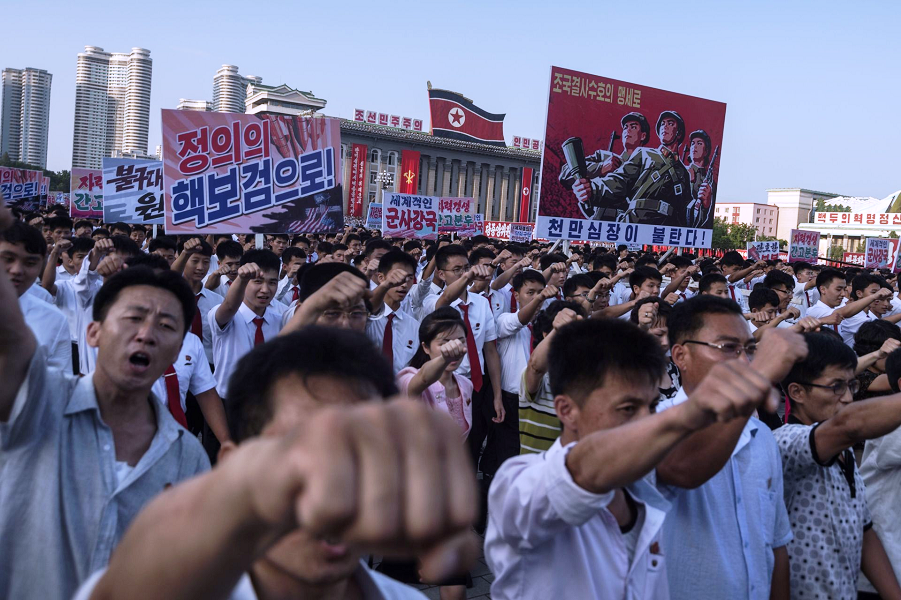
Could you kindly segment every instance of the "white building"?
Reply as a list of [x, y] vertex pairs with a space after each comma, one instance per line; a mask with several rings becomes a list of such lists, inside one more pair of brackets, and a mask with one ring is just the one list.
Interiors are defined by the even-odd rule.
[[243, 76], [238, 73], [238, 67], [233, 65], [223, 65], [217, 72], [214, 78], [212, 110], [218, 112], [245, 113], [245, 100], [247, 96], [247, 89], [249, 84], [258, 84], [262, 83], [262, 78], [257, 76]]
[[113, 156], [114, 152], [147, 155], [152, 67], [149, 50], [133, 47], [130, 53], [109, 53], [98, 47], [86, 46], [84, 52], [78, 54], [76, 81], [76, 97], [72, 167], [101, 168], [102, 158]]
[[2, 71], [2, 116], [0, 122], [0, 154], [7, 153], [10, 159], [46, 168], [49, 124], [50, 99], [52, 75], [45, 70], [32, 68], [18, 69], [7, 68]]
[[310, 115], [325, 107], [327, 101], [316, 97], [310, 92], [305, 92], [294, 89], [284, 84], [277, 86], [267, 86], [260, 84], [248, 84], [244, 111], [248, 114], [273, 114], [290, 116], [305, 115]]
[[777, 227], [779, 216], [779, 208], [770, 205], [748, 202], [724, 202], [718, 201], [715, 205], [715, 217], [724, 219], [729, 223], [753, 225], [757, 230], [758, 236], [776, 236]]
[[176, 108], [178, 110], [208, 112], [212, 111], [212, 102], [204, 100], [188, 99], [181, 98]]

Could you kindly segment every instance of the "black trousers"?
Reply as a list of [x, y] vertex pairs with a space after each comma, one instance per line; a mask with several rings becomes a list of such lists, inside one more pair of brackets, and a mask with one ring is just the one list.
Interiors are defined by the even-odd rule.
[[485, 375], [483, 379], [483, 388], [478, 392], [474, 392], [473, 401], [472, 427], [467, 440], [474, 465], [488, 478], [493, 477], [499, 466], [507, 459], [520, 453], [518, 407], [518, 395], [502, 392], [502, 397], [506, 416], [502, 423], [495, 423], [491, 420], [495, 415], [493, 403], [493, 391], [489, 377]]

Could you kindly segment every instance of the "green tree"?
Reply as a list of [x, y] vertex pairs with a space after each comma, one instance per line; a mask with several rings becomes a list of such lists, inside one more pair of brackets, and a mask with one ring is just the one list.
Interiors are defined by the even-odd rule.
[[844, 254], [844, 249], [841, 245], [834, 244], [828, 248], [827, 254], [828, 258], [838, 261], [842, 261]]
[[0, 157], [0, 166], [31, 170], [42, 171], [45, 176], [50, 178], [50, 189], [47, 191], [56, 191], [68, 192], [70, 189], [70, 179], [71, 175], [69, 170], [63, 170], [56, 172], [41, 168], [40, 166], [32, 165], [27, 163], [11, 160], [8, 153], [3, 153]]
[[746, 248], [747, 242], [755, 239], [756, 228], [751, 225], [739, 223], [729, 223], [725, 219], [717, 218], [714, 223], [713, 229], [712, 242], [713, 248], [729, 250]]

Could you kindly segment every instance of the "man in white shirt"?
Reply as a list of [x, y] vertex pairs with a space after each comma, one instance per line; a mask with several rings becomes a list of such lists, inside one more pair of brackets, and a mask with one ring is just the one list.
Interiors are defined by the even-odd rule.
[[[408, 555], [421, 550], [423, 579], [436, 580], [455, 574], [466, 551], [473, 551], [472, 536], [465, 536], [474, 516], [474, 477], [453, 421], [418, 401], [381, 402], [397, 393], [394, 377], [362, 333], [332, 328], [312, 327], [260, 345], [239, 362], [228, 406], [235, 442], [224, 443], [217, 467], [206, 476], [161, 495], [135, 522], [106, 571], [91, 578], [76, 599], [139, 600], [214, 598], [250, 600], [278, 597], [377, 600], [425, 600], [420, 592], [368, 569], [360, 559], [364, 552]], [[396, 435], [400, 423], [410, 435]]]
[[379, 262], [378, 271], [379, 286], [372, 293], [373, 313], [366, 324], [366, 334], [390, 363], [395, 374], [407, 367], [419, 347], [419, 330], [420, 322], [403, 309], [403, 302], [415, 283], [416, 262], [414, 258], [402, 251], [394, 249], [383, 255]]
[[244, 250], [241, 244], [232, 240], [221, 240], [216, 248], [217, 266], [207, 277], [204, 286], [218, 294], [224, 298], [227, 294], [230, 286], [235, 280]]
[[47, 244], [40, 231], [20, 221], [16, 221], [0, 235], [0, 261], [18, 296], [19, 307], [25, 317], [26, 322], [36, 337], [40, 346], [46, 349], [48, 364], [53, 368], [71, 372], [73, 367], [71, 343], [67, 318], [56, 307], [26, 292], [33, 285], [43, 268], [46, 255]]
[[243, 255], [237, 277], [223, 302], [209, 311], [205, 319], [212, 332], [213, 363], [215, 367], [216, 388], [221, 398], [228, 399], [228, 386], [232, 372], [240, 358], [256, 346], [274, 338], [280, 332], [282, 311], [270, 306], [277, 288], [280, 265], [278, 258], [269, 250], [250, 250]]
[[[819, 301], [807, 311], [807, 316], [819, 319], [823, 325], [826, 325], [843, 335], [840, 329], [840, 324], [846, 319], [854, 317], [869, 307], [874, 301], [892, 296], [889, 290], [881, 289], [878, 284], [873, 285], [874, 294], [847, 302], [845, 295], [847, 284], [844, 274], [835, 269], [825, 269], [817, 276], [816, 285], [820, 295]], [[857, 318], [857, 327], [851, 327], [855, 333], [866, 317], [862, 320]], [[853, 346], [853, 331], [849, 337]]]
[[795, 285], [793, 291], [795, 300], [800, 301], [805, 310], [806, 317], [806, 310], [815, 305], [819, 299], [819, 292], [816, 286], [817, 273], [807, 262], [799, 261], [791, 264], [794, 274]]
[[300, 268], [306, 264], [306, 254], [302, 249], [295, 247], [288, 247], [282, 255], [282, 263], [283, 277], [280, 279], [276, 296], [276, 300], [287, 306], [299, 298], [300, 288], [300, 283], [297, 279], [297, 275]]
[[[881, 318], [896, 324], [901, 318], [901, 314], [897, 315], [879, 317], [871, 310], [876, 303], [889, 300], [893, 294], [891, 288], [881, 276], [864, 273], [855, 277], [851, 283], [851, 300], [859, 300], [873, 296], [873, 302], [856, 314], [844, 319], [839, 323], [838, 331], [845, 343], [850, 347], [854, 348], [854, 336], [864, 323]], [[875, 295], [881, 291], [880, 296]]]
[[[55, 281], [60, 282], [70, 280], [77, 275], [85, 258], [90, 252], [94, 245], [94, 241], [89, 238], [63, 238], [52, 247], [44, 270], [53, 269], [55, 272]], [[58, 262], [62, 263], [57, 267]]]
[[[727, 422], [736, 416], [752, 412], [768, 395], [772, 379], [781, 374], [779, 361], [750, 370], [732, 360], [716, 365], [690, 399], [675, 408], [679, 414], [650, 414], [650, 405], [659, 397], [658, 383], [666, 361], [660, 343], [627, 322], [587, 319], [562, 327], [555, 335], [550, 364], [550, 379], [556, 412], [564, 428], [561, 436], [546, 453], [524, 455], [505, 462], [493, 480], [489, 498], [489, 526], [486, 534], [485, 559], [495, 575], [490, 594], [497, 600], [564, 598], [619, 598], [642, 599], [669, 598], [666, 559], [681, 550], [662, 546], [660, 538], [668, 503], [644, 477], [675, 447], [693, 433], [719, 420]], [[712, 476], [717, 469], [701, 466], [698, 477]], [[728, 455], [728, 450], [718, 449], [712, 453]], [[699, 454], [710, 449], [694, 449]]]
[[741, 292], [741, 290], [749, 290], [753, 287], [744, 280], [756, 270], [766, 267], [766, 261], [759, 261], [747, 267], [744, 267], [745, 261], [737, 251], [730, 251], [725, 253], [720, 262], [723, 274], [727, 278], [730, 298], [741, 306], [743, 311], [747, 312], [748, 308], [746, 298]]

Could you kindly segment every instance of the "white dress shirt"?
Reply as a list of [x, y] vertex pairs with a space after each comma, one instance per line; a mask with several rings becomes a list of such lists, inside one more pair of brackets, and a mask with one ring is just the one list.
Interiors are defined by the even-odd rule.
[[800, 283], [795, 279], [796, 284], [793, 293], [793, 298], [801, 303], [804, 308], [808, 309], [815, 305], [819, 301], [820, 297], [818, 289], [815, 286], [807, 290], [805, 290], [806, 283]]
[[[217, 305], [208, 312], [205, 319], [212, 330], [212, 340], [215, 369], [216, 388], [221, 398], [228, 398], [228, 381], [239, 360], [254, 348], [254, 342], [257, 328], [253, 321], [258, 316], [243, 302], [234, 317], [220, 329], [216, 319]], [[262, 326], [264, 341], [273, 340], [281, 330], [282, 314], [275, 307], [268, 306], [263, 316], [264, 322]]]
[[506, 312], [501, 314], [497, 320], [498, 350], [501, 362], [501, 384], [502, 390], [518, 396], [523, 372], [526, 368], [531, 352], [532, 331], [529, 326], [524, 326], [520, 321], [518, 311], [514, 313]]
[[567, 454], [577, 443], [562, 446], [558, 438], [547, 452], [513, 457], [504, 462], [493, 479], [489, 494], [489, 518], [485, 541], [485, 559], [495, 578], [491, 587], [491, 597], [496, 600], [598, 599], [669, 600], [664, 551], [660, 543], [661, 528], [669, 505], [652, 485], [642, 479], [625, 488], [643, 509], [644, 519], [634, 526], [640, 528], [632, 538], [634, 549], [631, 559], [627, 541], [615, 518], [606, 507], [614, 500], [615, 493], [596, 494], [586, 491], [575, 483], [565, 463]]
[[61, 310], [68, 320], [71, 340], [77, 344], [79, 357], [79, 370], [81, 375], [87, 375], [93, 371], [96, 363], [97, 349], [88, 346], [86, 339], [86, 330], [88, 325], [93, 319], [93, 306], [96, 295], [103, 284], [102, 276], [89, 269], [90, 255], [83, 262], [81, 270], [74, 278], [56, 284], [57, 293], [53, 299], [56, 306]]
[[[901, 579], [901, 521], [898, 517], [898, 508], [901, 504], [901, 427], [882, 437], [866, 441], [859, 472], [866, 486], [866, 497], [873, 523], [873, 528], [879, 536], [897, 578]], [[873, 586], [861, 572], [858, 589], [875, 593]]]
[[862, 310], [856, 314], [841, 321], [838, 326], [838, 332], [842, 337], [843, 341], [849, 346], [853, 348], [854, 344], [854, 336], [862, 325], [869, 321], [879, 319], [874, 315], [866, 310]]
[[[216, 387], [216, 381], [213, 376], [209, 363], [206, 359], [202, 342], [197, 336], [189, 331], [186, 335], [176, 360], [173, 364], [178, 381], [179, 387], [181, 409], [186, 412], [186, 395], [189, 390], [194, 396], [203, 393]], [[155, 382], [151, 390], [164, 407], [168, 409], [168, 394], [164, 375]]]
[[299, 295], [300, 289], [299, 284], [293, 283], [293, 278], [286, 277], [279, 281], [279, 285], [276, 294], [275, 299], [285, 305], [286, 307], [291, 305], [294, 300], [294, 290], [296, 290]]
[[39, 281], [37, 281], [26, 290], [25, 294], [29, 294], [41, 300], [52, 304], [53, 300], [51, 294], [45, 289], [41, 286]]
[[212, 308], [221, 304], [224, 302], [224, 297], [206, 288], [202, 288], [197, 299], [197, 308], [201, 319], [202, 339], [205, 355], [209, 363], [213, 364], [212, 330], [209, 323], [205, 317]]
[[383, 308], [380, 313], [371, 315], [366, 325], [365, 333], [374, 343], [378, 352], [382, 351], [386, 326], [388, 322], [389, 315], [394, 314], [392, 321], [392, 350], [393, 370], [395, 375], [407, 366], [419, 347], [419, 332], [420, 322], [408, 314], [400, 306], [397, 311], [393, 311], [387, 304], [383, 304]]
[[23, 293], [19, 298], [19, 305], [26, 323], [32, 330], [37, 340], [38, 344], [46, 349], [47, 357], [47, 363], [50, 367], [62, 370], [69, 374], [72, 374], [72, 359], [70, 334], [67, 319], [60, 310], [53, 305], [43, 301], [31, 294]]
[[[468, 316], [472, 330], [474, 340], [477, 350], [479, 363], [483, 373], [487, 373], [483, 352], [484, 344], [497, 339], [496, 323], [488, 300], [481, 295], [467, 292], [466, 296], [469, 307]], [[439, 295], [430, 295], [423, 301], [423, 314], [428, 315], [434, 312]], [[455, 373], [462, 376], [470, 377], [471, 372], [469, 352], [466, 354]], [[457, 298], [450, 306], [457, 309], [463, 318], [463, 312], [460, 306], [463, 302], [461, 298]]]

